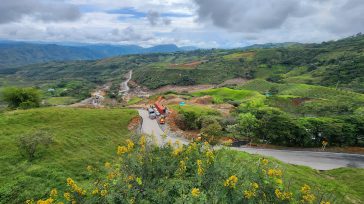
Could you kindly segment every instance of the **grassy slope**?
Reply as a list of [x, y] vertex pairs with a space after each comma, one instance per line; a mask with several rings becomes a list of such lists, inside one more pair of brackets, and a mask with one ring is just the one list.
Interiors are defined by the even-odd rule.
[[[46, 192], [53, 187], [63, 185], [67, 177], [73, 177], [77, 180], [80, 181], [90, 178], [85, 168], [89, 165], [101, 165], [106, 161], [112, 159], [115, 153], [116, 146], [124, 141], [128, 134], [127, 126], [131, 118], [137, 115], [136, 111], [115, 109], [111, 110], [79, 109], [63, 108], [44, 108], [24, 111], [16, 111], [0, 114], [0, 184], [0, 203], [8, 203], [10, 199], [17, 204], [27, 198], [42, 196]], [[31, 163], [19, 155], [17, 147], [18, 137], [24, 134], [45, 128], [53, 137], [56, 142], [47, 149], [43, 149], [37, 159]]]
[[68, 105], [76, 102], [77, 100], [76, 98], [72, 97], [50, 97], [52, 98], [48, 98], [45, 102], [50, 105], [54, 106], [59, 105]]
[[219, 103], [230, 100], [231, 101], [237, 101], [241, 102], [256, 97], [264, 97], [264, 96], [255, 91], [245, 90], [236, 90], [224, 87], [224, 88], [211, 89], [194, 93], [191, 95], [196, 96], [203, 96], [208, 95], [213, 97], [214, 101], [214, 102]]
[[[326, 171], [320, 171], [314, 170], [308, 167], [286, 164], [278, 161], [279, 166], [284, 170], [283, 179], [293, 190], [298, 190], [304, 184], [308, 184], [322, 193], [324, 192], [332, 194], [335, 203], [361, 203], [364, 199], [364, 185], [362, 181], [364, 180], [364, 169], [342, 168]], [[228, 150], [222, 151], [220, 156], [225, 157], [225, 162], [240, 165], [245, 168], [252, 168], [255, 164], [260, 156], [256, 155], [251, 155], [247, 153]], [[270, 158], [271, 161], [277, 161], [272, 158]]]

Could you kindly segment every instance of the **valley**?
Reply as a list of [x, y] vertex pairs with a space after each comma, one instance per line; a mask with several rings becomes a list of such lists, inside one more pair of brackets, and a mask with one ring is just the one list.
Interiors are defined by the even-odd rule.
[[[261, 161], [268, 158], [273, 169], [284, 169], [284, 184], [276, 184], [274, 180], [265, 183], [257, 178], [259, 185], [273, 185], [266, 188], [289, 186], [292, 192], [297, 192], [306, 182], [326, 193], [322, 197], [329, 199], [326, 195], [330, 193], [336, 203], [360, 203], [363, 198], [362, 184], [364, 161], [364, 126], [363, 62], [363, 47], [364, 37], [360, 35], [332, 42], [317, 44], [294, 44], [283, 47], [221, 50], [217, 49], [167, 53], [140, 54], [85, 61], [50, 62], [17, 67], [10, 72], [0, 72], [0, 91], [6, 93], [10, 87], [17, 85], [21, 92], [32, 91], [26, 87], [35, 87], [32, 93], [39, 96], [39, 107], [27, 103], [15, 109], [7, 105], [6, 97], [0, 101], [0, 141], [2, 166], [0, 181], [6, 184], [0, 188], [0, 203], [19, 203], [31, 198], [39, 199], [47, 197], [46, 192], [55, 187], [61, 192], [69, 192], [64, 182], [70, 176], [91, 192], [89, 182], [108, 174], [107, 185], [113, 186], [112, 182], [126, 182], [112, 179], [122, 175], [113, 173], [124, 154], [129, 154], [146, 169], [154, 167], [155, 163], [140, 162], [139, 158], [146, 158], [150, 161], [161, 158], [171, 163], [163, 167], [176, 165], [169, 176], [180, 179], [178, 161], [184, 161], [183, 154], [190, 154], [197, 145], [203, 148], [191, 156], [205, 162], [210, 160], [203, 155], [207, 144], [215, 156], [216, 167], [204, 162], [206, 171], [221, 171], [213, 168], [229, 169], [242, 177], [254, 178], [258, 175]], [[27, 138], [40, 138], [43, 133], [52, 139], [45, 144], [40, 143], [39, 148], [32, 159], [27, 158], [19, 149], [19, 142]], [[157, 103], [169, 110], [163, 117], [158, 115], [155, 120], [146, 110]], [[189, 173], [183, 178], [195, 183], [193, 169], [202, 167], [194, 161], [190, 161]], [[143, 137], [147, 137], [146, 144], [140, 144]], [[148, 151], [153, 157], [146, 156], [143, 151]], [[76, 199], [86, 202], [82, 196]], [[102, 194], [89, 196], [93, 199]], [[336, 78], [336, 72], [340, 72], [340, 77]], [[146, 172], [138, 172], [141, 176]]]

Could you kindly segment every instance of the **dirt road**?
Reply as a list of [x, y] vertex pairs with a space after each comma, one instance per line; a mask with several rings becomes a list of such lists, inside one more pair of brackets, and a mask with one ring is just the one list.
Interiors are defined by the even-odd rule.
[[[259, 154], [265, 156], [270, 156], [287, 163], [299, 165], [303, 165], [308, 166], [314, 169], [321, 170], [326, 170], [338, 168], [343, 167], [351, 167], [364, 168], [364, 155], [342, 153], [320, 152], [302, 151], [280, 150], [264, 149], [260, 149], [245, 147], [240, 147], [238, 148], [232, 147], [229, 148], [239, 151], [243, 151], [254, 154]], [[189, 141], [185, 139], [179, 137], [175, 137], [168, 134], [167, 138], [164, 141], [162, 136], [164, 133], [159, 125], [156, 120], [149, 119], [147, 110], [138, 110], [139, 114], [143, 119], [142, 132], [147, 134], [154, 135], [159, 145], [166, 143], [170, 139], [172, 142], [179, 141], [184, 144], [188, 144]]]

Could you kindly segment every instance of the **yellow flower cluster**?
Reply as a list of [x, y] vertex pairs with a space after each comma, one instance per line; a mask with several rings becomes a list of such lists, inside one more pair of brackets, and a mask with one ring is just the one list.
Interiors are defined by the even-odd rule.
[[231, 176], [224, 182], [224, 186], [230, 188], [235, 188], [237, 181], [238, 183], [238, 178], [234, 175]]
[[114, 179], [117, 175], [117, 173], [115, 172], [109, 172], [107, 176], [108, 179], [110, 180]]
[[213, 162], [215, 157], [213, 151], [211, 150], [207, 150], [205, 154], [207, 158], [207, 163], [210, 164]]
[[321, 201], [320, 204], [330, 204], [330, 202], [328, 201]]
[[45, 200], [39, 200], [38, 199], [37, 204], [51, 204], [55, 201], [51, 198], [49, 198]]
[[268, 176], [273, 177], [278, 177], [282, 176], [282, 171], [279, 169], [268, 169], [268, 173], [267, 171]]
[[139, 140], [139, 144], [142, 148], [143, 150], [145, 148], [146, 142], [146, 138], [143, 134]]
[[126, 139], [127, 143], [127, 146], [118, 146], [117, 153], [119, 155], [121, 155], [129, 152], [133, 150], [134, 146], [133, 140], [132, 142], [129, 138], [127, 141]]
[[104, 189], [105, 190], [101, 190], [100, 195], [102, 196], [106, 196], [108, 192], [108, 191]]
[[198, 197], [200, 194], [201, 193], [199, 189], [197, 188], [193, 188], [191, 192], [192, 196], [194, 197]]
[[79, 187], [73, 180], [74, 179], [68, 178], [67, 179], [67, 185], [71, 187], [73, 191], [78, 193], [78, 194], [82, 196], [86, 194], [86, 191]]
[[202, 160], [197, 160], [197, 167], [198, 165], [197, 171], [199, 176], [201, 176], [204, 172], [204, 170], [202, 166]]
[[55, 188], [51, 190], [50, 193], [50, 197], [55, 198], [53, 197], [57, 197], [58, 193], [57, 188], [56, 190]]
[[117, 153], [119, 155], [121, 155], [128, 152], [128, 151], [127, 147], [123, 146], [118, 146]]
[[283, 192], [278, 189], [275, 189], [275, 194], [277, 198], [282, 200], [285, 201], [283, 200], [288, 200], [292, 199], [293, 193], [291, 192]]
[[251, 198], [256, 196], [256, 191], [259, 187], [258, 183], [254, 182], [255, 183], [251, 183], [251, 189], [249, 190], [245, 190], [244, 193], [244, 198], [250, 199]]
[[302, 198], [301, 202], [306, 203], [312, 203], [314, 202], [316, 198], [314, 194], [311, 193], [311, 187], [306, 184], [304, 184], [301, 188]]
[[92, 195], [96, 195], [99, 194], [99, 189], [95, 188], [97, 189], [95, 189], [92, 191]]
[[192, 144], [191, 142], [186, 151], [188, 154], [197, 149], [197, 145], [194, 141]]
[[106, 168], [111, 168], [111, 163], [107, 162], [106, 161], [104, 165], [105, 167]]
[[261, 160], [261, 162], [263, 165], [267, 165], [269, 162], [270, 161], [264, 158]]
[[249, 198], [255, 197], [255, 191], [245, 190], [244, 193], [244, 198], [251, 199]]
[[71, 199], [71, 197], [70, 193], [66, 192], [64, 194], [64, 198], [68, 201], [72, 200]]
[[182, 151], [183, 153], [183, 146], [179, 146], [178, 148], [174, 149], [174, 150], [172, 154], [174, 156], [178, 156]]
[[179, 163], [178, 173], [181, 174], [183, 174], [186, 170], [187, 169], [186, 162], [183, 160], [182, 159]]
[[127, 141], [127, 145], [128, 151], [130, 151], [134, 148], [134, 144], [133, 141], [132, 141], [129, 139], [125, 140]]

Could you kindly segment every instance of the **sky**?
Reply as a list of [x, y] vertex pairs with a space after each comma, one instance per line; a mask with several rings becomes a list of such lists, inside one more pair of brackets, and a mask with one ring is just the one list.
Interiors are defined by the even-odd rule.
[[92, 43], [123, 44], [134, 44], [146, 47], [161, 44], [175, 44], [179, 46], [195, 46], [203, 48], [224, 48], [241, 47], [253, 44], [285, 42], [319, 42], [339, 39], [364, 31], [364, 0], [224, 0], [0, 0], [0, 39], [30, 41]]

